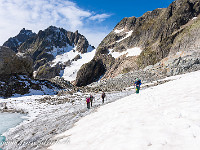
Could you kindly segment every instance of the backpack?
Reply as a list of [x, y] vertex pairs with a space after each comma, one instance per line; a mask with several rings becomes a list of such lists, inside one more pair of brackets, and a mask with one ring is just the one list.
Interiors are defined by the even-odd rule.
[[105, 93], [102, 93], [102, 98], [105, 98]]
[[90, 98], [88, 96], [86, 99], [87, 104], [88, 103], [90, 102]]

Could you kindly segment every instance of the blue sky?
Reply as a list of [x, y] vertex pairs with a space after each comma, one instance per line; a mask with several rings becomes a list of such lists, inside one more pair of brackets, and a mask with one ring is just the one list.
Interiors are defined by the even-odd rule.
[[99, 1], [91, 0], [0, 0], [0, 46], [10, 37], [17, 35], [22, 28], [30, 29], [37, 33], [39, 30], [43, 30], [52, 25], [59, 27], [65, 28], [66, 30], [75, 32], [77, 30], [86, 37], [91, 44], [97, 47], [101, 41], [116, 25], [119, 22], [125, 17], [129, 17], [134, 16], [138, 17], [142, 16], [145, 12], [153, 10], [157, 8], [164, 8], [168, 7], [173, 0], [126, 0], [119, 1], [113, 0], [97, 0]]
[[165, 8], [169, 6], [174, 0], [120, 0], [122, 1], [118, 0], [71, 0], [74, 2], [78, 4], [78, 6], [87, 10], [93, 11], [101, 14], [102, 13], [110, 14], [111, 16], [107, 19], [105, 20], [104, 25], [106, 25], [110, 27], [108, 28], [113, 28], [117, 23], [125, 17], [131, 17], [133, 16], [138, 17], [142, 16], [145, 12], [155, 10], [153, 9], [160, 8]]

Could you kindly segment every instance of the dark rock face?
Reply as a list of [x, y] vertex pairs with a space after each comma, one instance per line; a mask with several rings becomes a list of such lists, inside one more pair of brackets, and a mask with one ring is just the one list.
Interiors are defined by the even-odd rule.
[[[14, 94], [25, 95], [23, 94], [28, 94], [32, 91], [34, 90], [38, 90], [42, 92], [43, 92], [44, 95], [48, 94], [56, 94], [56, 92], [55, 93], [53, 92], [63, 88], [58, 85], [50, 82], [51, 81], [39, 80], [35, 80], [31, 78], [26, 75], [20, 75], [16, 74], [14, 75], [0, 75], [0, 97], [2, 97], [7, 98], [13, 96]], [[49, 90], [46, 90], [47, 89]], [[48, 93], [49, 92], [51, 93]]]
[[[200, 13], [200, 0], [176, 0], [167, 8], [157, 9], [153, 11], [145, 13], [144, 15], [138, 18], [135, 17], [125, 18], [117, 24], [113, 31], [108, 34], [100, 44], [96, 50], [95, 59], [98, 57], [103, 63], [106, 68], [106, 72], [105, 74], [108, 78], [111, 77], [110, 73], [112, 72], [116, 75], [120, 73], [118, 68], [119, 64], [131, 64], [131, 60], [137, 63], [133, 65], [127, 65], [119, 70], [132, 71], [137, 69], [141, 69], [147, 66], [156, 64], [157, 63], [171, 54], [180, 51], [195, 50], [193, 49], [199, 50], [200, 48], [198, 43], [200, 36], [194, 32], [196, 31], [190, 32], [193, 27], [200, 23], [191, 20], [195, 17], [198, 17]], [[120, 52], [134, 47], [139, 47], [143, 50], [140, 55], [132, 59], [119, 59], [112, 61], [111, 66], [107, 67], [110, 62], [105, 60], [105, 55], [110, 55], [108, 50], [113, 49], [114, 52]], [[184, 42], [185, 41], [190, 41], [189, 44], [181, 42], [182, 38]], [[127, 33], [131, 33], [131, 35], [127, 37]], [[190, 38], [197, 42], [191, 42]], [[192, 43], [195, 45], [191, 50]], [[89, 66], [85, 69], [89, 71]], [[194, 30], [198, 30], [197, 26]], [[79, 76], [84, 81], [83, 77], [84, 77]], [[87, 78], [84, 79], [87, 80]]]
[[82, 35], [77, 32], [79, 31], [77, 31], [74, 33], [66, 30], [62, 28], [58, 28], [53, 26], [50, 26], [50, 27], [43, 31], [40, 30], [39, 32], [34, 38], [30, 39], [24, 43], [19, 47], [19, 52], [27, 53], [31, 54], [34, 60], [38, 60], [42, 57], [43, 58], [47, 58], [50, 56], [45, 56], [44, 53], [49, 52], [53, 50], [53, 47], [57, 47], [61, 48], [63, 47], [67, 47], [67, 44], [71, 46], [77, 46], [77, 48], [76, 50], [82, 53], [88, 52], [87, 51], [87, 47], [88, 49], [89, 44], [86, 38]]
[[95, 60], [93, 59], [92, 61], [86, 64], [84, 64], [78, 72], [77, 74], [76, 83], [77, 86], [84, 86], [89, 84], [93, 82], [98, 80], [101, 75], [105, 73], [106, 69], [105, 71], [105, 66], [103, 64], [102, 60]]
[[32, 64], [33, 66], [33, 62], [31, 58], [27, 56], [22, 56], [18, 55], [13, 51], [9, 48], [5, 47], [0, 47], [0, 74], [1, 76], [15, 74], [23, 74], [27, 75], [32, 76], [33, 71]]
[[14, 51], [16, 52], [19, 50], [17, 50], [21, 44], [28, 40], [30, 38], [35, 36], [36, 34], [34, 33], [30, 30], [25, 30], [25, 28], [23, 28], [18, 35], [12, 38], [9, 38], [8, 41], [7, 41], [2, 45], [10, 48]]
[[96, 81], [102, 76], [105, 74], [106, 70], [111, 68], [111, 66], [115, 63], [115, 59], [110, 55], [98, 55], [93, 58], [93, 60], [88, 63], [83, 65], [79, 70], [77, 74], [76, 80], [75, 83], [76, 86], [84, 86]]

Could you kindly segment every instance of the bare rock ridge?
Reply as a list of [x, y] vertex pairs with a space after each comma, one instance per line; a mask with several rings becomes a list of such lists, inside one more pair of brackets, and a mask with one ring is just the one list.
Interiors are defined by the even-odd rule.
[[[177, 57], [181, 57], [184, 52], [184, 58], [188, 61], [185, 56], [188, 56], [195, 51], [195, 53], [199, 53], [200, 47], [199, 43], [200, 43], [199, 29], [200, 19], [199, 15], [200, 11], [200, 0], [176, 0], [170, 4], [168, 8], [157, 9], [150, 12], [146, 12], [143, 16], [137, 18], [135, 17], [131, 17], [122, 19], [108, 35], [104, 39], [97, 48], [95, 56], [92, 61], [92, 62], [97, 64], [100, 60], [102, 63], [100, 67], [104, 68], [105, 72], [94, 73], [99, 69], [91, 71], [89, 76], [94, 78], [87, 82], [81, 83], [79, 82], [89, 79], [83, 74], [84, 70], [89, 70], [91, 62], [85, 65], [79, 70], [78, 75], [76, 81], [77, 86], [82, 85], [86, 85], [98, 80], [100, 76], [103, 76], [102, 80], [103, 79], [114, 77], [120, 74], [129, 72], [144, 68], [150, 65], [154, 65], [158, 63], [162, 60], [167, 64], [158, 67], [164, 68], [162, 74], [170, 74], [170, 69], [166, 70], [165, 66], [171, 66], [171, 70], [175, 70], [176, 66], [171, 64], [172, 60], [167, 62], [165, 58], [176, 59]], [[128, 56], [124, 55], [117, 58], [112, 57], [112, 52], [123, 52], [136, 47], [138, 47], [143, 51], [137, 56]], [[183, 72], [184, 69], [178, 73]]]
[[24, 28], [23, 28], [18, 35], [12, 38], [10, 38], [2, 45], [10, 48], [14, 51], [17, 52], [18, 52], [18, 49], [22, 43], [23, 43], [30, 38], [36, 35], [36, 34], [31, 31], [32, 30], [27, 30]]

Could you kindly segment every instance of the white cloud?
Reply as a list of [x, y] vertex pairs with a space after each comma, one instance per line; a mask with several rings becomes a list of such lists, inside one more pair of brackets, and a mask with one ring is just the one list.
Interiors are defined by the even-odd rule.
[[[78, 29], [80, 33], [86, 36], [91, 44], [97, 46], [102, 39], [103, 39], [102, 35], [106, 35], [109, 31], [104, 29], [96, 31], [94, 31], [94, 26], [91, 32], [90, 27], [85, 24], [89, 21], [91, 26], [94, 20], [102, 21], [111, 16], [110, 15], [104, 14], [94, 14], [94, 12], [87, 11], [82, 9], [77, 6], [77, 4], [68, 0], [0, 0], [0, 46], [10, 37], [17, 35], [22, 28], [30, 29], [37, 33], [38, 31], [46, 28], [51, 25], [64, 28], [70, 31], [74, 31]], [[95, 37], [100, 36], [97, 38]]]
[[112, 15], [104, 14], [98, 14], [94, 16], [92, 16], [91, 15], [90, 20], [97, 20], [101, 22], [110, 17]]

